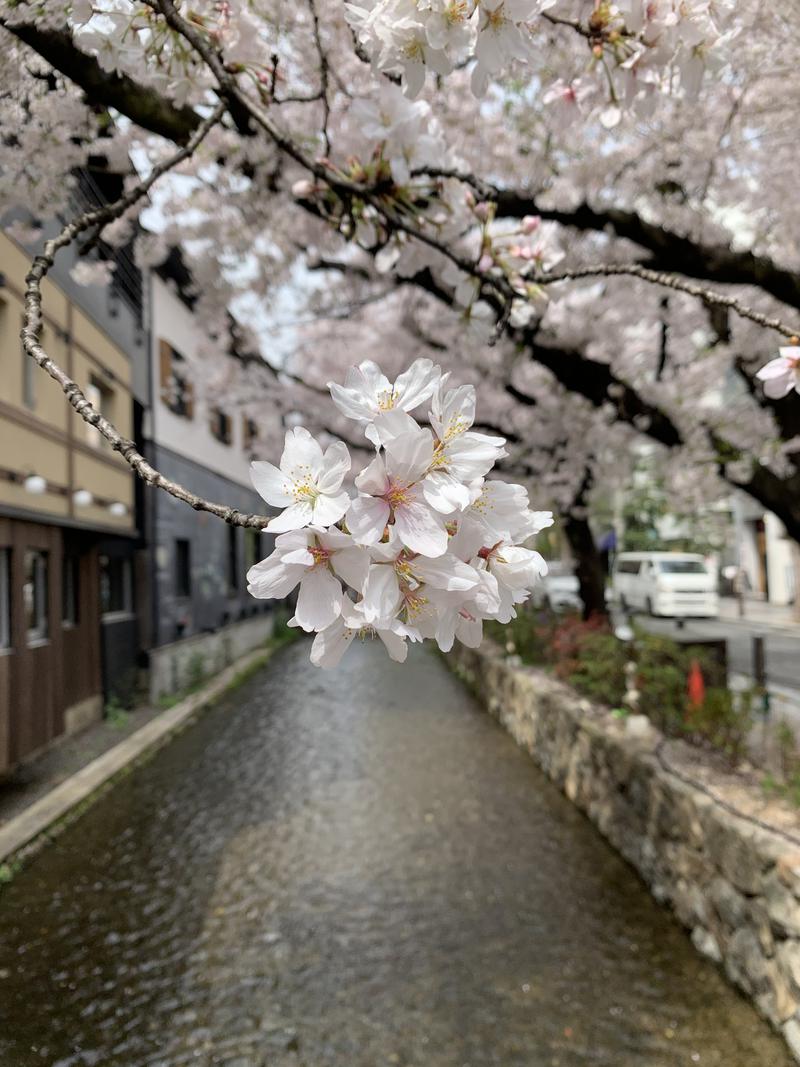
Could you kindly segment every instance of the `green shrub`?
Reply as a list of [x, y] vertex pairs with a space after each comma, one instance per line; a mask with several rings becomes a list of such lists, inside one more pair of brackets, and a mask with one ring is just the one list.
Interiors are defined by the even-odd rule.
[[[623, 643], [615, 637], [606, 618], [597, 616], [585, 621], [577, 615], [557, 616], [527, 608], [508, 624], [487, 623], [486, 634], [529, 665], [551, 666], [555, 674], [590, 699], [616, 709], [623, 704], [626, 688], [625, 664], [632, 658], [636, 663], [636, 686], [640, 694], [638, 710], [647, 716], [665, 734], [716, 748], [735, 764], [741, 759], [755, 718], [756, 690], [733, 694], [725, 688], [724, 670], [707, 647], [683, 645], [664, 637], [637, 630], [633, 643]], [[704, 702], [700, 708], [690, 708], [687, 689], [692, 663], [698, 662], [707, 688]], [[800, 799], [800, 757], [791, 734], [791, 749], [787, 741], [784, 762], [794, 761], [784, 774], [785, 781], [796, 777]]]
[[711, 745], [723, 753], [735, 766], [745, 754], [747, 741], [755, 721], [755, 704], [759, 692], [755, 688], [736, 693], [720, 688], [710, 688], [701, 707], [688, 709], [685, 727], [692, 740]]
[[621, 705], [626, 689], [625, 666], [628, 659], [628, 650], [613, 634], [599, 631], [586, 632], [579, 638], [575, 650], [575, 657], [571, 662], [571, 670], [566, 676], [567, 681], [590, 699], [614, 707]]

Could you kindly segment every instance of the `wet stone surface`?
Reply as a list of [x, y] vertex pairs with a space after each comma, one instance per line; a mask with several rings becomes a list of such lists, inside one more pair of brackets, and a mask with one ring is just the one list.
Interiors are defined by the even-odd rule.
[[673, 919], [653, 902], [636, 876], [433, 655], [416, 649], [403, 669], [372, 644], [355, 647], [335, 674], [314, 671], [302, 643], [284, 650], [268, 667], [105, 796], [0, 893], [0, 1063], [3, 1067], [111, 1065], [265, 1067], [585, 1067], [789, 1067], [789, 1053], [755, 1012], [692, 947]]

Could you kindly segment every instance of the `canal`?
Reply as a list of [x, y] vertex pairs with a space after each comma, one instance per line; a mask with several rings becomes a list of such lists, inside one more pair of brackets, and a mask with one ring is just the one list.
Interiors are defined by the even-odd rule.
[[4, 1067], [178, 1067], [389, 1067], [790, 1067], [788, 1052], [754, 1011], [692, 947], [670, 916], [653, 902], [636, 876], [433, 655], [416, 647], [402, 668], [371, 643], [354, 647], [338, 671], [324, 674], [310, 667], [305, 642], [281, 651], [271, 663], [148, 762], [120, 781], [0, 893], [0, 1064]]

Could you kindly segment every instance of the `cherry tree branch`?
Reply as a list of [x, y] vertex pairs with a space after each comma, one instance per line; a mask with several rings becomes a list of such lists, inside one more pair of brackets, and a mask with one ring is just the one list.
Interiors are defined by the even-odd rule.
[[143, 86], [127, 75], [104, 70], [94, 57], [80, 51], [75, 45], [70, 28], [66, 23], [59, 29], [15, 22], [8, 24], [0, 15], [0, 25], [28, 46], [85, 93], [88, 103], [106, 108], [114, 108], [130, 118], [143, 129], [158, 134], [179, 145], [185, 145], [201, 123], [201, 117], [188, 106], [179, 107], [153, 90]]
[[768, 316], [742, 303], [734, 297], [703, 288], [676, 275], [654, 270], [637, 263], [624, 264], [597, 264], [538, 275], [533, 278], [536, 284], [545, 285], [591, 277], [632, 276], [647, 282], [685, 293], [701, 300], [704, 304], [723, 307], [733, 311], [739, 316], [765, 328], [772, 329], [790, 339], [797, 340], [800, 329], [791, 327], [774, 317]]
[[132, 440], [125, 438], [107, 418], [94, 408], [78, 385], [45, 351], [40, 342], [43, 325], [42, 302], [42, 283], [52, 267], [58, 252], [73, 243], [80, 234], [113, 221], [144, 197], [159, 178], [193, 154], [210, 130], [219, 123], [226, 109], [221, 102], [201, 124], [185, 145], [170, 157], [154, 167], [149, 176], [112, 204], [84, 213], [65, 225], [56, 237], [46, 242], [43, 252], [36, 256], [26, 277], [25, 305], [21, 335], [24, 350], [62, 389], [69, 403], [82, 419], [98, 431], [146, 484], [161, 489], [197, 510], [210, 513], [233, 525], [262, 529], [269, 521], [268, 517], [245, 514], [234, 508], [205, 500], [178, 483], [167, 478], [145, 460]]

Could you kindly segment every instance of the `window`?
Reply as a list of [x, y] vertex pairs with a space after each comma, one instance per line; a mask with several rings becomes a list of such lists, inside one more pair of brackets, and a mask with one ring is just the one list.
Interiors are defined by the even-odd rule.
[[254, 419], [244, 415], [243, 420], [243, 448], [246, 453], [252, 454], [259, 439], [258, 426]]
[[126, 557], [101, 555], [100, 560], [100, 588], [101, 614], [106, 615], [132, 612], [132, 591], [131, 568], [130, 560]]
[[24, 564], [23, 600], [28, 644], [34, 644], [47, 640], [49, 634], [48, 617], [48, 597], [49, 577], [48, 556], [46, 552], [35, 550], [25, 551]]
[[230, 525], [227, 527], [228, 533], [228, 589], [230, 595], [234, 595], [237, 591], [239, 587], [239, 555], [238, 532], [236, 527]]
[[640, 561], [636, 560], [623, 560], [618, 563], [617, 568], [618, 573], [639, 575], [640, 565]]
[[245, 529], [245, 569], [247, 570], [261, 560], [264, 556], [261, 543], [261, 532], [254, 529]]
[[77, 556], [71, 555], [64, 555], [62, 566], [62, 621], [64, 626], [74, 626], [79, 622], [78, 588], [79, 561]]
[[189, 541], [184, 539], [176, 539], [175, 544], [175, 592], [177, 597], [191, 597], [191, 546]]
[[228, 445], [232, 444], [232, 421], [229, 415], [217, 408], [213, 408], [210, 413], [210, 426], [212, 435], [223, 444]]
[[[89, 384], [86, 388], [85, 395], [94, 408], [107, 418], [113, 421], [112, 407], [113, 403], [113, 390], [97, 377], [92, 374]], [[102, 439], [100, 432], [96, 427], [85, 424], [86, 441], [94, 448], [100, 447]]]
[[703, 562], [698, 560], [685, 559], [685, 560], [661, 560], [658, 565], [659, 569], [662, 573], [681, 574], [707, 574], [706, 568]]
[[183, 418], [192, 419], [194, 412], [194, 395], [193, 386], [188, 376], [188, 366], [185, 358], [166, 341], [162, 339], [159, 343], [161, 399], [173, 413]]
[[11, 556], [10, 549], [4, 547], [0, 552], [0, 650], [11, 648], [11, 569], [10, 562]]

